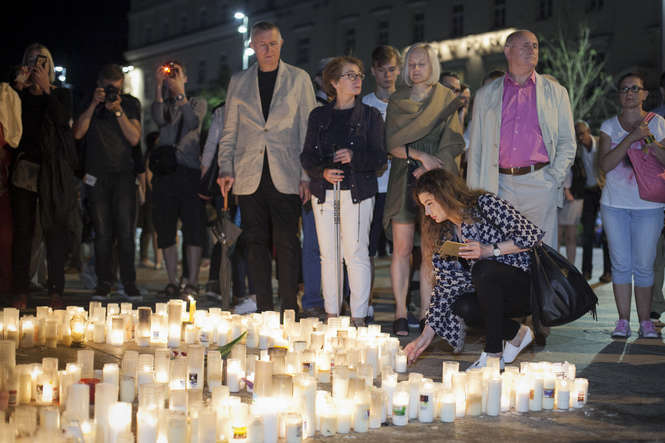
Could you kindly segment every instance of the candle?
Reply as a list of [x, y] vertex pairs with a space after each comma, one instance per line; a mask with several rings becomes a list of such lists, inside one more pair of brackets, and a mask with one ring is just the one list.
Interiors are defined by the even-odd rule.
[[[320, 431], [321, 435], [326, 436], [331, 436], [336, 434], [337, 428], [337, 415], [332, 405], [328, 402], [324, 402], [322, 406], [319, 414], [320, 418]], [[347, 412], [350, 414], [350, 411]]]
[[103, 383], [107, 383], [118, 387], [120, 378], [119, 377], [119, 367], [117, 363], [105, 363], [103, 367]]
[[168, 346], [172, 348], [178, 347], [180, 345], [181, 337], [181, 330], [183, 310], [182, 304], [180, 300], [171, 300], [167, 303], [168, 311]]
[[409, 392], [404, 390], [396, 391], [393, 397], [392, 414], [392, 423], [396, 426], [405, 426], [408, 422], [408, 411], [407, 411], [409, 403]]
[[143, 306], [137, 309], [137, 321], [135, 335], [135, 340], [137, 345], [142, 347], [150, 345], [151, 333], [151, 326], [152, 311], [150, 307]]
[[85, 349], [77, 351], [77, 363], [81, 369], [81, 378], [94, 378], [94, 351]]
[[385, 398], [385, 394], [382, 388], [371, 387], [370, 390], [371, 401], [370, 406], [370, 410], [369, 427], [373, 429], [380, 428], [382, 423], [386, 422], [387, 416], [386, 417]]
[[137, 413], [136, 426], [137, 424], [137, 443], [155, 443], [157, 440], [157, 427], [158, 419], [157, 410], [151, 408], [139, 407]]
[[470, 416], [479, 416], [482, 411], [482, 369], [470, 369], [467, 373], [466, 398], [466, 413]]
[[347, 367], [341, 366], [336, 366], [333, 371], [332, 392], [333, 398], [337, 399], [341, 399], [346, 397], [348, 391], [349, 383], [349, 371]]
[[204, 360], [205, 348], [200, 345], [194, 345], [188, 347], [188, 364], [187, 381], [189, 390], [202, 390], [204, 383]]
[[87, 384], [81, 383], [75, 383], [70, 386], [67, 398], [66, 411], [72, 420], [84, 421], [89, 419], [90, 388]]
[[189, 345], [196, 343], [198, 340], [198, 330], [195, 326], [194, 324], [186, 324], [184, 328], [184, 342]]
[[187, 442], [187, 415], [182, 411], [169, 411], [167, 417], [166, 442]]
[[135, 388], [136, 380], [133, 376], [123, 375], [120, 380], [120, 385], [119, 389], [121, 402], [133, 403], [136, 395]]
[[27, 316], [21, 319], [21, 336], [20, 343], [22, 347], [26, 348], [30, 348], [34, 347], [35, 341], [35, 332], [34, 323], [35, 319], [31, 316]]
[[266, 397], [270, 395], [272, 391], [272, 385], [273, 365], [272, 361], [260, 360], [255, 361], [255, 373], [254, 388], [253, 388], [255, 396], [262, 397]]
[[116, 402], [109, 407], [109, 443], [118, 443], [119, 437], [122, 433], [129, 432], [131, 431], [132, 416], [132, 404], [124, 402]]
[[154, 362], [155, 380], [156, 383], [169, 383], [170, 357], [171, 351], [167, 349], [157, 349], [155, 352]]
[[94, 420], [98, 427], [97, 431], [100, 436], [106, 436], [109, 428], [109, 408], [118, 401], [118, 384], [115, 385], [107, 383], [100, 383], [95, 385], [94, 402]]
[[287, 413], [285, 420], [285, 435], [286, 443], [298, 443], [302, 442], [303, 432], [303, 421], [300, 414], [294, 413]]
[[278, 438], [279, 431], [278, 426], [278, 413], [279, 407], [278, 400], [273, 398], [262, 398], [257, 400], [257, 405], [264, 424], [264, 443], [276, 443]]
[[395, 371], [399, 373], [403, 373], [406, 372], [407, 364], [407, 357], [405, 353], [401, 350], [400, 349], [396, 355], [395, 366]]
[[385, 376], [382, 376], [382, 382], [381, 386], [384, 391], [385, 395], [385, 406], [387, 413], [388, 417], [392, 416], [393, 404], [393, 397], [397, 384], [398, 374], [394, 373], [390, 374], [386, 374]]
[[420, 390], [420, 406], [418, 414], [418, 420], [422, 423], [430, 423], [433, 421], [434, 411], [434, 384], [429, 381], [423, 383]]
[[501, 401], [502, 379], [498, 376], [494, 376], [488, 380], [488, 384], [487, 405], [486, 409], [487, 415], [492, 416], [498, 416], [501, 408]]
[[587, 401], [588, 391], [588, 380], [584, 378], [576, 378], [573, 385], [573, 401], [572, 406], [575, 408], [581, 408], [585, 405]]
[[542, 408], [546, 410], [550, 410], [554, 408], [555, 379], [551, 373], [547, 373], [544, 379]]
[[188, 358], [183, 356], [180, 356], [175, 359], [172, 362], [169, 381], [169, 385], [171, 390], [185, 390], [187, 386]]
[[555, 397], [556, 395], [556, 408], [559, 410], [568, 410], [570, 401], [570, 389], [569, 380], [565, 379], [557, 379], [555, 384], [556, 388]]
[[13, 342], [15, 348], [17, 348], [19, 343], [19, 338], [18, 334], [19, 328], [19, 310], [15, 308], [4, 308], [3, 312], [4, 316], [4, 321], [3, 321], [5, 333], [5, 339]]
[[421, 384], [423, 380], [423, 375], [419, 373], [410, 373], [409, 376], [407, 385], [410, 398], [409, 399], [409, 404], [408, 415], [409, 419], [417, 419], [419, 414], [420, 388]]
[[305, 437], [309, 438], [314, 436], [316, 431], [316, 380], [310, 376], [304, 375], [296, 379], [296, 383], [294, 389], [294, 398], [299, 401], [300, 409], [303, 415], [303, 429]]
[[524, 413], [529, 411], [530, 383], [527, 375], [521, 375], [517, 381], [516, 398], [516, 411], [520, 413]]
[[316, 359], [316, 368], [318, 380], [319, 383], [330, 383], [330, 377], [331, 365], [330, 356], [328, 352], [322, 351], [318, 351]]
[[122, 346], [124, 343], [124, 318], [119, 315], [115, 315], [111, 317], [111, 328], [110, 333], [108, 338], [107, 336], [107, 342], [112, 345], [117, 346]]
[[48, 407], [44, 407], [39, 409], [40, 425], [40, 431], [55, 432], [60, 432], [60, 410], [55, 406], [50, 406]]
[[353, 428], [355, 432], [363, 433], [368, 432], [369, 425], [370, 407], [370, 397], [369, 393], [365, 391], [356, 395], [355, 404], [354, 414], [353, 419]]
[[529, 411], [541, 411], [543, 407], [543, 391], [544, 379], [541, 374], [535, 374], [537, 375], [531, 378], [531, 387], [529, 401]]
[[48, 348], [55, 349], [57, 346], [57, 329], [58, 325], [56, 319], [47, 319], [45, 323], [45, 331], [46, 345]]
[[456, 398], [452, 390], [448, 390], [442, 395], [440, 411], [440, 420], [443, 422], [452, 422], [455, 420], [456, 412]]
[[227, 361], [227, 385], [229, 388], [230, 392], [240, 392], [240, 382], [243, 376], [242, 368], [239, 360], [228, 358]]
[[76, 312], [71, 318], [69, 323], [70, 329], [70, 333], [72, 342], [72, 346], [79, 347], [84, 343], [85, 336], [86, 326], [85, 320], [81, 312]]
[[211, 392], [214, 387], [222, 384], [222, 380], [223, 376], [222, 367], [223, 364], [220, 352], [218, 351], [208, 351], [207, 356], [207, 380], [208, 388]]
[[354, 402], [348, 399], [341, 399], [335, 402], [336, 424], [336, 434], [347, 434], [351, 431], [351, 427], [354, 419], [355, 410], [355, 406]]

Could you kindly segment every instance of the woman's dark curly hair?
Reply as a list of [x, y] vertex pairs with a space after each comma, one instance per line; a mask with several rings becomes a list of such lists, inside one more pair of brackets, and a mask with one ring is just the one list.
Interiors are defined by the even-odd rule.
[[[477, 206], [478, 198], [487, 192], [480, 190], [471, 190], [461, 177], [443, 169], [435, 169], [422, 174], [414, 186], [414, 198], [419, 202], [418, 195], [425, 193], [431, 194], [447, 213], [455, 213], [460, 215], [465, 222], [476, 222], [483, 219], [477, 212]], [[450, 240], [454, 235], [454, 225], [449, 219], [439, 224], [424, 214], [424, 206], [420, 205], [421, 227], [423, 250], [433, 252], [437, 250], [445, 240]]]

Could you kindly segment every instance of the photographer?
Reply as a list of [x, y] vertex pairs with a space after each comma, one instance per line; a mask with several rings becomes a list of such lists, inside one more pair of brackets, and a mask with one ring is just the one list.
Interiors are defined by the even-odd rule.
[[200, 149], [200, 138], [201, 128], [207, 105], [205, 100], [186, 96], [185, 87], [187, 76], [183, 65], [175, 60], [157, 68], [155, 75], [156, 79], [156, 92], [151, 111], [153, 119], [159, 127], [159, 146], [155, 147], [150, 158], [150, 167], [152, 171], [153, 203], [154, 222], [158, 237], [158, 246], [162, 249], [169, 282], [163, 293], [168, 298], [178, 297], [181, 293], [177, 283], [177, 272], [178, 256], [176, 237], [178, 219], [182, 220], [182, 228], [188, 268], [188, 277], [184, 287], [184, 296], [198, 294], [198, 278], [206, 220], [202, 202], [197, 195], [201, 176]]
[[127, 297], [139, 297], [140, 293], [135, 284], [136, 276], [134, 264], [134, 237], [136, 210], [136, 194], [133, 149], [140, 141], [141, 130], [139, 101], [131, 95], [122, 94], [124, 76], [120, 65], [109, 64], [102, 67], [98, 75], [97, 86], [89, 105], [79, 116], [74, 127], [74, 135], [77, 140], [84, 139], [84, 182], [88, 196], [89, 208], [95, 232], [95, 248], [97, 283], [96, 295], [103, 297], [109, 296], [115, 277], [113, 270], [113, 242], [117, 241], [120, 275]]
[[36, 43], [29, 46], [25, 51], [22, 63], [14, 79], [13, 86], [18, 92], [21, 99], [23, 135], [18, 147], [18, 156], [13, 167], [10, 192], [12, 203], [14, 233], [13, 244], [13, 282], [15, 297], [11, 304], [18, 308], [26, 308], [30, 279], [30, 265], [38, 199], [40, 221], [44, 232], [48, 262], [48, 291], [53, 308], [63, 306], [65, 252], [68, 239], [75, 228], [76, 193], [74, 187], [74, 169], [78, 166], [69, 125], [71, 114], [71, 96], [68, 90], [52, 86], [55, 76], [52, 56], [45, 46]]

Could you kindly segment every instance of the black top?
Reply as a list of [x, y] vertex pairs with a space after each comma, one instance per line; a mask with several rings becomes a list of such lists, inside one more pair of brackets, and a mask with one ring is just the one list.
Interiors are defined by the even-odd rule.
[[72, 102], [71, 95], [67, 89], [61, 88], [55, 88], [50, 94], [36, 95], [31, 94], [27, 88], [19, 93], [21, 99], [22, 113], [22, 124], [23, 128], [22, 137], [19, 146], [19, 152], [23, 153], [25, 159], [37, 163], [41, 163], [41, 131], [47, 114], [57, 126], [67, 126], [72, 114]]
[[278, 69], [272, 71], [264, 72], [259, 69], [258, 74], [259, 91], [261, 100], [262, 110], [265, 119], [267, 122], [271, 102], [277, 77]]
[[[347, 129], [353, 108], [342, 110], [333, 110], [331, 123], [327, 135], [327, 142], [333, 146], [333, 150], [337, 150], [347, 148]], [[351, 181], [351, 168], [350, 164], [345, 164], [338, 163], [334, 164], [330, 164], [328, 168], [342, 169], [345, 178], [340, 183], [340, 189], [345, 190], [350, 189]]]
[[354, 107], [347, 111], [334, 110], [335, 102], [315, 108], [309, 115], [306, 139], [300, 158], [302, 166], [310, 177], [310, 191], [321, 202], [325, 201], [325, 191], [333, 188], [332, 184], [325, 180], [322, 175], [324, 169], [331, 167], [335, 149], [343, 147], [353, 150], [352, 162], [345, 166], [345, 176], [354, 204], [377, 194], [377, 173], [386, 163], [383, 119], [379, 111], [364, 104], [357, 98]]
[[[117, 118], [113, 112], [106, 109], [104, 104], [99, 104], [95, 110], [85, 137], [85, 172], [98, 178], [109, 173], [116, 173], [135, 172], [135, 163], [134, 148], [123, 134]], [[128, 119], [140, 121], [141, 113], [141, 107], [139, 101], [133, 96], [126, 94], [121, 94], [121, 106]]]

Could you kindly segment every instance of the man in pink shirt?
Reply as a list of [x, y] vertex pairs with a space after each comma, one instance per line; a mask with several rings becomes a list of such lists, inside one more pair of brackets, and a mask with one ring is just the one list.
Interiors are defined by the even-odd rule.
[[573, 119], [567, 91], [563, 86], [534, 72], [538, 61], [538, 40], [534, 34], [526, 30], [520, 30], [509, 35], [506, 41], [504, 51], [508, 64], [508, 73], [483, 87], [477, 92], [471, 121], [467, 179], [469, 186], [493, 192], [512, 203], [520, 212], [545, 231], [544, 241], [555, 248], [557, 243], [557, 206], [562, 205], [562, 186], [567, 170], [575, 157], [576, 147]]

